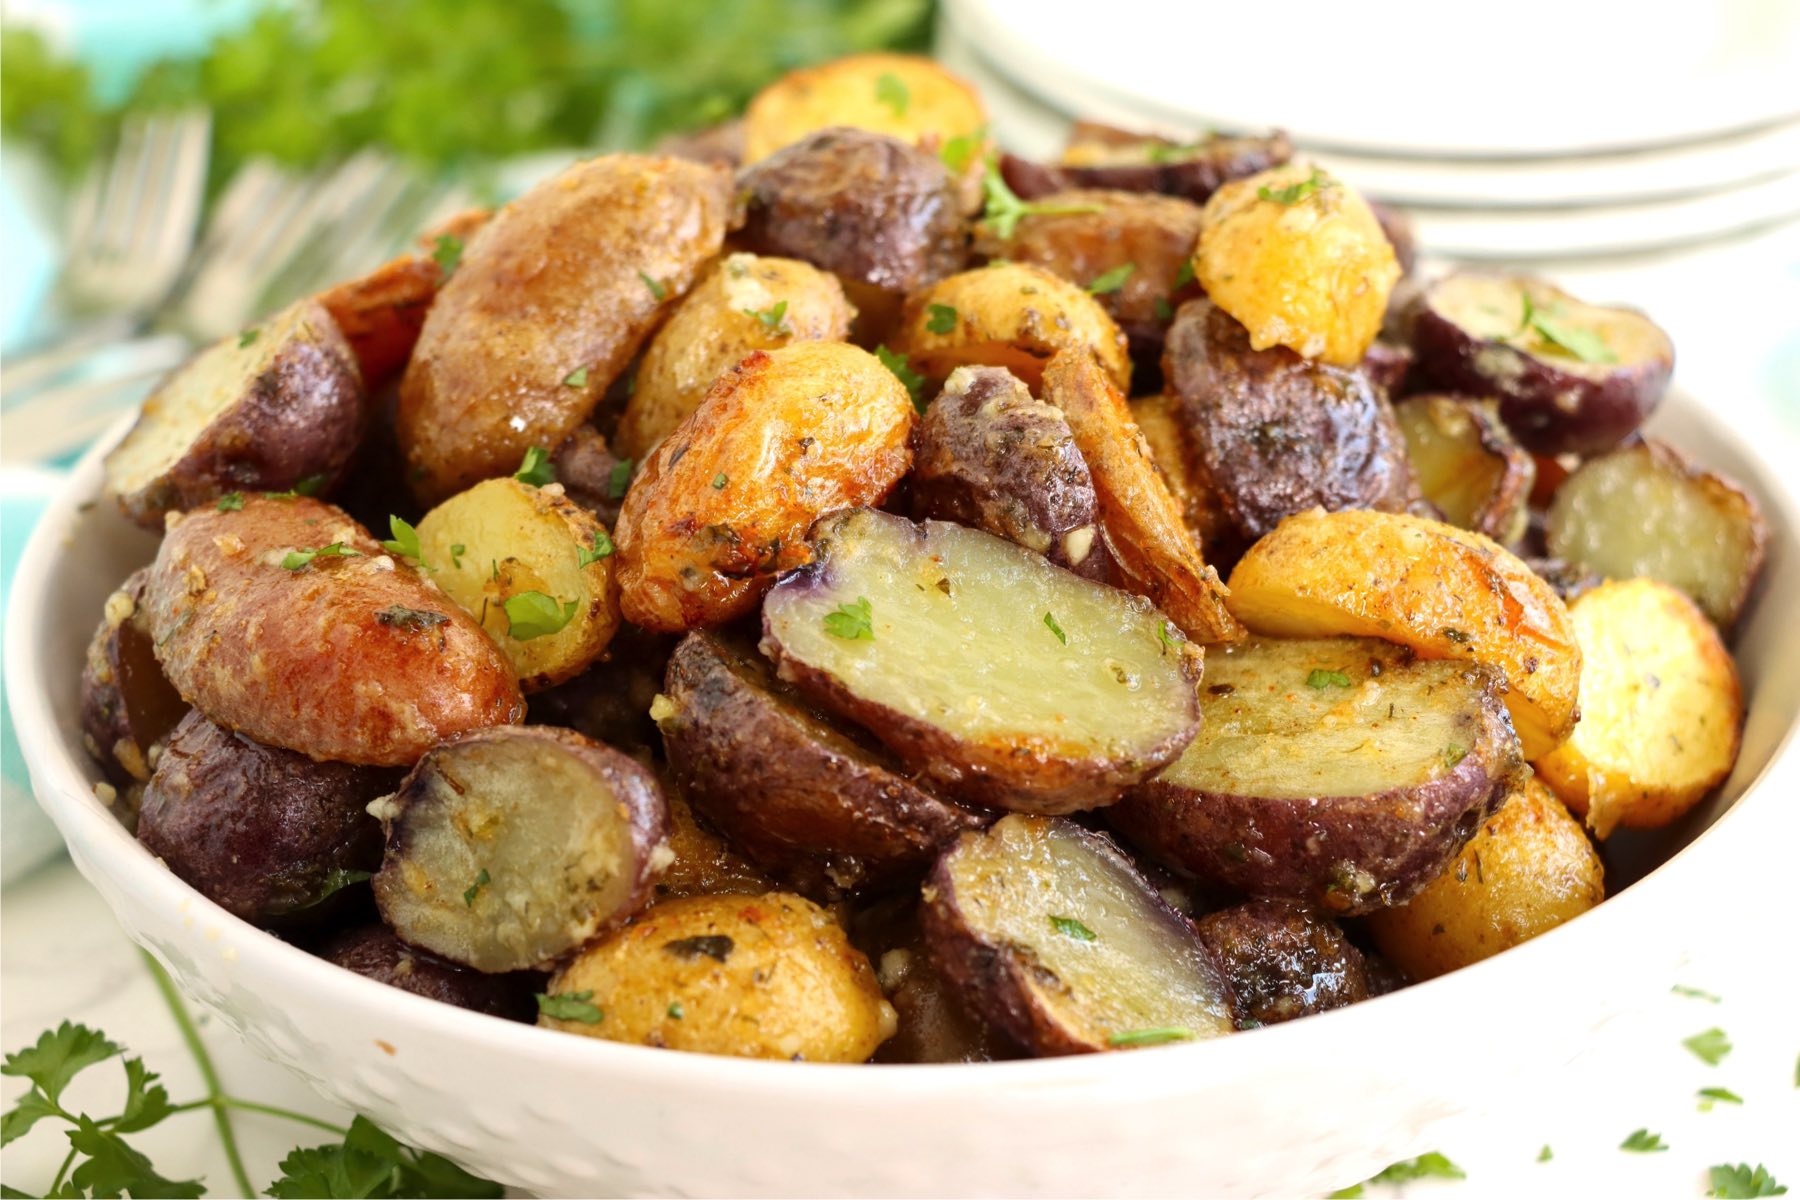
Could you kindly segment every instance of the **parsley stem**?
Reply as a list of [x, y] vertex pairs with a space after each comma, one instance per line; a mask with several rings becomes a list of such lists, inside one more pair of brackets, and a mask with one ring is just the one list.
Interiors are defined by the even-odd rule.
[[48, 1196], [57, 1196], [61, 1191], [63, 1182], [65, 1177], [76, 1157], [78, 1152], [72, 1148], [60, 1166], [49, 1189], [44, 1194]]
[[173, 1115], [210, 1107], [222, 1107], [281, 1118], [313, 1127], [340, 1137], [347, 1136], [348, 1129], [325, 1120], [292, 1110], [221, 1094], [215, 1098], [210, 1097], [172, 1106], [169, 1111]]
[[167, 972], [148, 952], [140, 948], [140, 952], [201, 1074], [213, 1110], [220, 1141], [241, 1196], [252, 1196], [257, 1194], [250, 1181], [241, 1157], [227, 1108], [221, 1101], [225, 1098], [217, 1071], [192, 1019]]

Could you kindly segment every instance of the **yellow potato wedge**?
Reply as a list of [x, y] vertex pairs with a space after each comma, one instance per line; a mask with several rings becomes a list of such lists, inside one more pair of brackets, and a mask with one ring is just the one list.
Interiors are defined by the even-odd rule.
[[[821, 128], [847, 126], [883, 133], [914, 145], [929, 141], [934, 149], [957, 137], [983, 141], [988, 118], [976, 89], [927, 57], [872, 52], [850, 56], [787, 74], [757, 93], [746, 109], [743, 162], [749, 165]], [[979, 146], [969, 157], [980, 162]]]

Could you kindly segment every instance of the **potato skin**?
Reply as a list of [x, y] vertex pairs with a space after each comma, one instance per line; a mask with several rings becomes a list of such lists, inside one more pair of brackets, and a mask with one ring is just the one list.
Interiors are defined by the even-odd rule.
[[914, 518], [952, 521], [1004, 537], [1086, 577], [1102, 581], [1108, 577], [1107, 556], [1101, 547], [1093, 482], [1064, 416], [1055, 406], [1033, 398], [1023, 383], [1001, 367], [962, 367], [955, 370], [916, 426], [910, 492]]
[[1240, 1029], [1269, 1025], [1352, 1004], [1369, 998], [1369, 983], [1363, 957], [1335, 923], [1301, 903], [1284, 899], [1257, 899], [1200, 917], [1195, 925], [1201, 937], [1221, 965], [1232, 991], [1234, 1020]]
[[1358, 368], [1344, 368], [1304, 359], [1283, 345], [1252, 350], [1248, 332], [1229, 313], [1206, 299], [1184, 303], [1170, 329], [1164, 355], [1164, 379], [1180, 400], [1198, 465], [1235, 533], [1247, 542], [1261, 537], [1287, 516], [1318, 506], [1332, 512], [1349, 507], [1404, 512], [1418, 495], [1404, 440], [1384, 396]]
[[1408, 903], [1368, 915], [1365, 925], [1383, 954], [1416, 980], [1432, 978], [1483, 959], [1535, 937], [1597, 905], [1604, 895], [1602, 862], [1578, 823], [1537, 777], [1530, 777], [1522, 786], [1511, 791], [1498, 811], [1482, 822], [1474, 837], [1444, 872]]
[[906, 388], [873, 355], [847, 344], [817, 342], [752, 354], [719, 379], [699, 408], [661, 444], [630, 488], [615, 531], [620, 559], [621, 610], [628, 621], [664, 633], [717, 625], [748, 615], [777, 574], [809, 560], [805, 535], [814, 520], [827, 511], [880, 502], [908, 470], [914, 409]]
[[[200, 507], [233, 490], [288, 490], [304, 477], [321, 476], [324, 488], [336, 482], [357, 448], [365, 428], [365, 392], [353, 351], [324, 307], [306, 299], [264, 322], [250, 343], [234, 332], [172, 372], [144, 402], [134, 429], [107, 455], [107, 488], [127, 517], [146, 528], [161, 529], [165, 513]], [[195, 393], [210, 395], [223, 387], [236, 395], [197, 430], [181, 419]], [[155, 448], [170, 436], [192, 439], [180, 454], [170, 461]]]
[[731, 213], [730, 173], [724, 169], [672, 159], [613, 154], [573, 165], [502, 208], [466, 247], [459, 268], [441, 290], [428, 315], [398, 393], [397, 430], [419, 501], [430, 505], [487, 477], [511, 474], [530, 446], [557, 447], [584, 421], [674, 299], [684, 293], [721, 245]]
[[[583, 424], [552, 453], [551, 464], [557, 481], [564, 485], [564, 495], [596, 516], [599, 521], [610, 529], [615, 526], [629, 480], [631, 461], [615, 453], [604, 436], [593, 425]], [[622, 463], [626, 464], [623, 481], [615, 487], [616, 472]]]
[[[887, 53], [867, 53], [847, 56], [785, 74], [753, 97], [745, 112], [743, 161], [753, 164], [823, 127], [846, 126], [887, 135], [915, 145], [929, 140], [934, 147], [951, 138], [979, 136], [988, 121], [978, 91], [928, 57]], [[898, 103], [885, 97], [884, 82], [891, 78], [906, 99]]]
[[[796, 341], [841, 341], [848, 338], [855, 313], [836, 278], [798, 260], [733, 253], [718, 262], [682, 300], [646, 349], [613, 441], [621, 455], [642, 459], [698, 406], [719, 376], [754, 351], [775, 349]], [[778, 321], [768, 321], [783, 304]]]
[[123, 788], [149, 780], [159, 744], [167, 738], [189, 709], [157, 663], [143, 600], [149, 568], [139, 568], [107, 598], [102, 619], [88, 646], [81, 678], [80, 708], [84, 745], [112, 784]]
[[1002, 175], [1015, 193], [1027, 201], [1072, 188], [1095, 188], [1158, 193], [1202, 204], [1224, 183], [1268, 170], [1290, 160], [1293, 148], [1286, 135], [1278, 131], [1266, 137], [1230, 137], [1213, 133], [1192, 146], [1182, 146], [1168, 139], [1131, 132], [1088, 121], [1077, 121], [1060, 162], [1040, 165], [1008, 154], [1001, 159]]
[[895, 1030], [895, 1013], [882, 997], [869, 964], [827, 912], [799, 896], [776, 892], [758, 896], [702, 896], [667, 901], [648, 910], [634, 923], [579, 955], [560, 970], [548, 986], [551, 995], [591, 992], [591, 1002], [605, 1015], [595, 1023], [540, 1017], [540, 1025], [570, 1033], [679, 1050], [741, 1057], [829, 1062], [862, 1062]]
[[659, 724], [672, 771], [685, 798], [741, 851], [792, 889], [826, 902], [852, 891], [898, 883], [922, 875], [943, 845], [963, 830], [982, 826], [993, 816], [936, 797], [916, 783], [872, 740], [828, 721], [776, 678], [772, 666], [746, 641], [698, 631], [686, 636], [670, 662]]
[[1529, 499], [1536, 476], [1536, 460], [1517, 443], [1500, 420], [1492, 402], [1432, 394], [1408, 396], [1394, 411], [1423, 491], [1451, 523], [1474, 530], [1504, 545], [1516, 545], [1524, 538], [1529, 519]]
[[488, 974], [453, 964], [402, 942], [390, 929], [376, 921], [340, 931], [324, 940], [315, 951], [317, 956], [337, 966], [413, 994], [512, 1021], [533, 1022], [537, 1018], [533, 993], [541, 988], [542, 976], [533, 972]]
[[1181, 514], [1182, 522], [1211, 559], [1223, 553], [1228, 562], [1241, 547], [1206, 477], [1196, 467], [1192, 433], [1188, 428], [1179, 398], [1163, 393], [1130, 400], [1130, 415], [1142, 434], [1156, 468]]
[[[525, 712], [518, 685], [499, 650], [472, 619], [405, 567], [394, 564], [371, 537], [339, 510], [313, 499], [251, 496], [238, 511], [203, 509], [185, 515], [166, 534], [148, 580], [144, 597], [158, 659], [180, 695], [215, 721], [265, 744], [291, 749], [316, 758], [369, 765], [408, 766], [438, 741], [473, 729], [519, 721]], [[320, 557], [296, 572], [281, 567], [282, 558], [295, 548], [315, 549], [336, 541], [360, 552], [358, 557]], [[422, 629], [381, 618], [395, 608], [438, 614], [445, 620]]]
[[300, 753], [257, 744], [190, 711], [170, 738], [144, 793], [137, 830], [139, 841], [178, 876], [235, 916], [259, 925], [277, 923], [319, 903], [345, 884], [345, 872], [365, 879], [381, 861], [379, 825], [365, 811], [368, 803], [395, 788], [398, 771], [313, 760]]

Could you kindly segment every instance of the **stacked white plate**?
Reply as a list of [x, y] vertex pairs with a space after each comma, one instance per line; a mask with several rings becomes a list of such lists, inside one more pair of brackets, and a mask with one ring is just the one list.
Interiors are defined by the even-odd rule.
[[1239, 133], [1284, 128], [1303, 153], [1374, 197], [1409, 209], [1423, 249], [1439, 255], [1508, 260], [1618, 255], [1687, 247], [1800, 218], [1800, 4], [1790, 0], [1680, 0], [1652, 7], [1599, 0], [1393, 0], [1366, 6], [1327, 0], [1284, 0], [1279, 6], [1226, 0], [945, 0], [939, 25], [939, 57], [983, 88], [1001, 141], [1024, 155], [1055, 157], [1071, 119], [1086, 118], [1186, 139], [1207, 128]]

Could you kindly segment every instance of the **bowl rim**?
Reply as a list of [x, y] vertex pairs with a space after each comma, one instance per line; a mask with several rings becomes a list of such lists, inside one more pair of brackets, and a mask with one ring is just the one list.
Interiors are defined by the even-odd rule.
[[[99, 870], [135, 903], [190, 920], [200, 913], [236, 951], [231, 970], [282, 988], [292, 1007], [324, 1006], [338, 1014], [376, 1010], [431, 1037], [448, 1038], [476, 1052], [532, 1063], [551, 1055], [579, 1070], [669, 1086], [726, 1086], [796, 1099], [826, 1100], [849, 1089], [904, 1100], [987, 1083], [1037, 1091], [1126, 1084], [1146, 1098], [1191, 1089], [1197, 1071], [1228, 1079], [1244, 1055], [1324, 1056], [1339, 1040], [1382, 1041], [1416, 1025], [1407, 1015], [1420, 1005], [1482, 1012], [1482, 995], [1505, 996], [1498, 971], [1525, 977], [1534, 963], [1577, 950], [1577, 939], [1597, 949], [1607, 944], [1618, 926], [1662, 905], [1664, 920], [1677, 921], [1693, 907], [1679, 903], [1709, 863], [1738, 848], [1747, 853], [1778, 816], [1776, 776], [1800, 777], [1800, 711], [1790, 715], [1766, 762], [1713, 824], [1629, 887], [1581, 916], [1510, 950], [1458, 970], [1355, 1005], [1220, 1038], [1155, 1047], [1159, 1054], [1094, 1054], [974, 1063], [880, 1064], [791, 1063], [699, 1054], [674, 1054], [652, 1047], [570, 1035], [482, 1014], [403, 991], [330, 964], [224, 911], [158, 863], [92, 793], [98, 774], [75, 739], [58, 730], [46, 688], [39, 686], [48, 663], [39, 637], [55, 561], [72, 525], [101, 495], [104, 456], [136, 419], [128, 412], [82, 456], [39, 521], [20, 559], [4, 628], [4, 678], [18, 736], [39, 803], [55, 822], [84, 875]], [[1679, 388], [1671, 388], [1664, 402], [1691, 408], [1726, 450], [1753, 470], [1736, 475], [1762, 504], [1771, 529], [1771, 554], [1800, 554], [1800, 528], [1793, 500], [1768, 461], [1746, 438]]]

